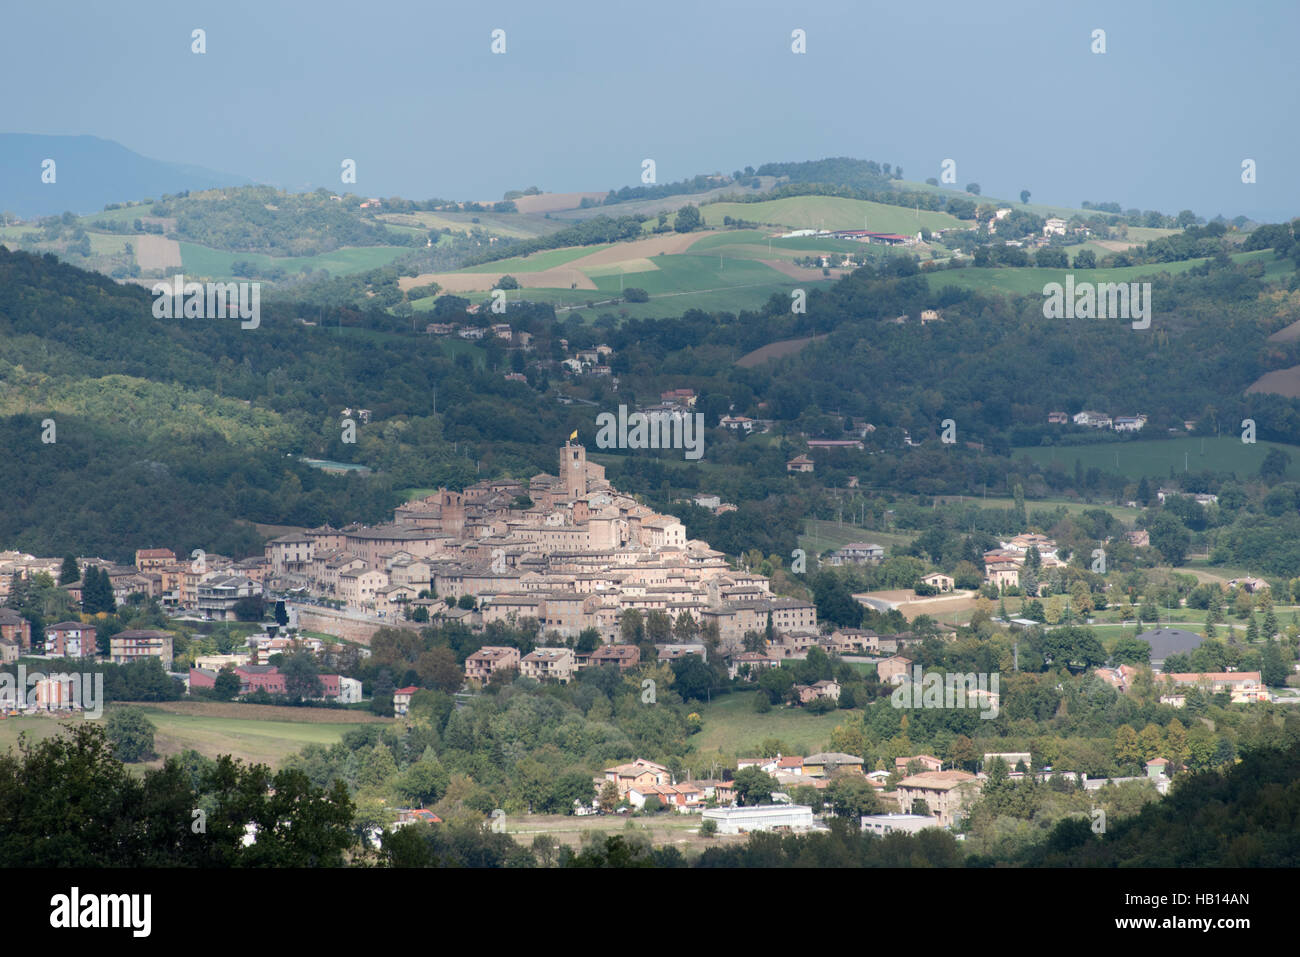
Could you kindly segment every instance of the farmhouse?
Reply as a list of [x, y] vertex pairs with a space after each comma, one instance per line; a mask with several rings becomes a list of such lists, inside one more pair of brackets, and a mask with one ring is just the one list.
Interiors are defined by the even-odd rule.
[[925, 584], [936, 588], [941, 592], [951, 592], [954, 587], [954, 579], [950, 576], [937, 572], [922, 577], [921, 581]]

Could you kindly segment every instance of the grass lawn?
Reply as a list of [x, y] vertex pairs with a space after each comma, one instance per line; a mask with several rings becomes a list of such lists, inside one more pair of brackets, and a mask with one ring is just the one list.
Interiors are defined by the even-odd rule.
[[[774, 738], [782, 741], [789, 754], [807, 754], [824, 750], [829, 746], [831, 733], [835, 727], [845, 721], [850, 711], [835, 711], [822, 715], [815, 715], [798, 708], [775, 706], [766, 715], [753, 711], [754, 700], [759, 691], [744, 691], [718, 697], [711, 704], [695, 706], [702, 719], [703, 727], [700, 733], [691, 739], [695, 754], [702, 759], [725, 755], [733, 758], [751, 756], [765, 739]], [[689, 766], [694, 759], [688, 756], [686, 762]]]
[[1021, 447], [1013, 450], [1013, 457], [1026, 456], [1041, 466], [1060, 462], [1069, 472], [1077, 459], [1085, 470], [1095, 467], [1106, 473], [1118, 473], [1135, 480], [1144, 476], [1166, 478], [1171, 468], [1180, 473], [1186, 467], [1192, 471], [1208, 470], [1235, 473], [1240, 477], [1254, 476], [1270, 450], [1279, 449], [1292, 458], [1286, 474], [1293, 479], [1300, 477], [1300, 447], [1273, 442], [1259, 441], [1253, 444], [1244, 444], [1238, 434], [1215, 437], [1182, 437], [1166, 439], [1109, 442], [1077, 446]]

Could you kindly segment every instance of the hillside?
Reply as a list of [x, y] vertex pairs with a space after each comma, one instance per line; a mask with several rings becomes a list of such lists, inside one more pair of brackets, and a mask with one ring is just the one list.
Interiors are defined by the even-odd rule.
[[[67, 211], [82, 215], [103, 209], [107, 205], [188, 190], [240, 185], [249, 182], [246, 178], [207, 169], [148, 158], [110, 140], [92, 136], [70, 136], [0, 133], [0, 209], [24, 218], [59, 215]], [[47, 158], [55, 161], [53, 182], [45, 182], [42, 176]]]

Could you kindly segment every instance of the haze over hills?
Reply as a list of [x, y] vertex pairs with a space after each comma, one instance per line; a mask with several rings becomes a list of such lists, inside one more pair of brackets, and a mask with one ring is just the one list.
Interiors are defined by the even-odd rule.
[[[79, 215], [101, 211], [107, 204], [138, 200], [188, 190], [249, 184], [248, 178], [195, 166], [168, 162], [143, 156], [112, 140], [87, 135], [73, 136], [0, 133], [0, 209], [23, 218], [57, 215], [69, 210]], [[55, 161], [53, 181], [49, 183], [45, 163], [51, 159]]]

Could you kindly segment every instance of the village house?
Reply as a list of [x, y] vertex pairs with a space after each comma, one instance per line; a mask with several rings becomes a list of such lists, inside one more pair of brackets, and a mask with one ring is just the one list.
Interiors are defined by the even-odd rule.
[[575, 671], [574, 655], [571, 649], [546, 647], [537, 649], [520, 659], [520, 671], [522, 676], [532, 678], [539, 681], [552, 680], [562, 683], [569, 683]]
[[776, 659], [758, 652], [743, 652], [732, 657], [728, 672], [730, 679], [740, 678], [747, 681], [756, 681], [762, 671], [772, 667], [776, 667], [779, 663]]
[[393, 693], [393, 702], [394, 714], [398, 716], [404, 716], [408, 714], [411, 701], [413, 696], [419, 689], [415, 686], [409, 686], [397, 689]]
[[935, 572], [922, 577], [921, 581], [925, 584], [937, 588], [941, 593], [946, 592], [951, 592], [954, 587], [954, 580], [952, 577], [939, 572]]
[[803, 705], [822, 698], [838, 701], [841, 689], [839, 684], [832, 680], [823, 680], [810, 685], [795, 685], [793, 691], [798, 695], [799, 703]]
[[171, 669], [173, 658], [173, 635], [167, 632], [155, 630], [133, 630], [120, 631], [110, 638], [110, 661], [115, 664], [124, 664], [150, 657], [159, 659], [165, 671]]
[[787, 462], [787, 471], [791, 473], [811, 473], [815, 471], [815, 463], [807, 456], [802, 454]]
[[758, 424], [756, 420], [742, 416], [728, 416], [722, 416], [719, 423], [720, 427], [733, 431], [738, 431], [746, 433], [752, 433]]
[[907, 679], [913, 660], [901, 655], [895, 655], [877, 663], [877, 678], [883, 684], [900, 685]]
[[0, 640], [12, 642], [17, 649], [31, 649], [31, 631], [30, 622], [16, 611], [7, 607], [0, 607]]
[[612, 782], [616, 785], [620, 799], [625, 799], [632, 788], [671, 784], [671, 776], [667, 767], [642, 759], [637, 759], [632, 762], [605, 769], [604, 780], [597, 783]]
[[916, 802], [923, 800], [931, 815], [937, 818], [940, 827], [949, 827], [957, 823], [963, 809], [973, 803], [983, 785], [983, 781], [972, 774], [958, 770], [943, 771], [929, 771], [907, 777], [899, 782], [896, 792], [899, 808], [907, 813], [915, 813]]
[[899, 757], [895, 759], [895, 769], [906, 775], [911, 764], [915, 762], [921, 767], [919, 772], [932, 771], [936, 772], [942, 770], [942, 761], [936, 757], [924, 754], [908, 757]]
[[1093, 428], [1111, 428], [1112, 424], [1111, 417], [1102, 413], [1091, 410], [1084, 410], [1072, 416], [1074, 424]]
[[839, 566], [846, 564], [876, 564], [884, 559], [884, 547], [873, 543], [859, 542], [846, 545], [834, 552], [827, 560], [828, 565]]
[[829, 777], [837, 773], [863, 774], [865, 762], [861, 757], [840, 752], [823, 752], [803, 757], [802, 770], [803, 775], [815, 777]]
[[46, 628], [45, 654], [56, 657], [96, 657], [98, 653], [96, 641], [96, 626], [83, 624], [79, 622], [65, 621]]
[[1197, 687], [1212, 693], [1229, 692], [1233, 704], [1248, 703], [1267, 703], [1270, 699], [1269, 693], [1263, 684], [1261, 672], [1247, 672], [1166, 673], [1163, 677], [1170, 679], [1175, 687]]
[[491, 675], [498, 671], [520, 668], [520, 653], [518, 648], [504, 646], [483, 646], [466, 658], [465, 665], [465, 674], [468, 681], [482, 683], [490, 679]]

